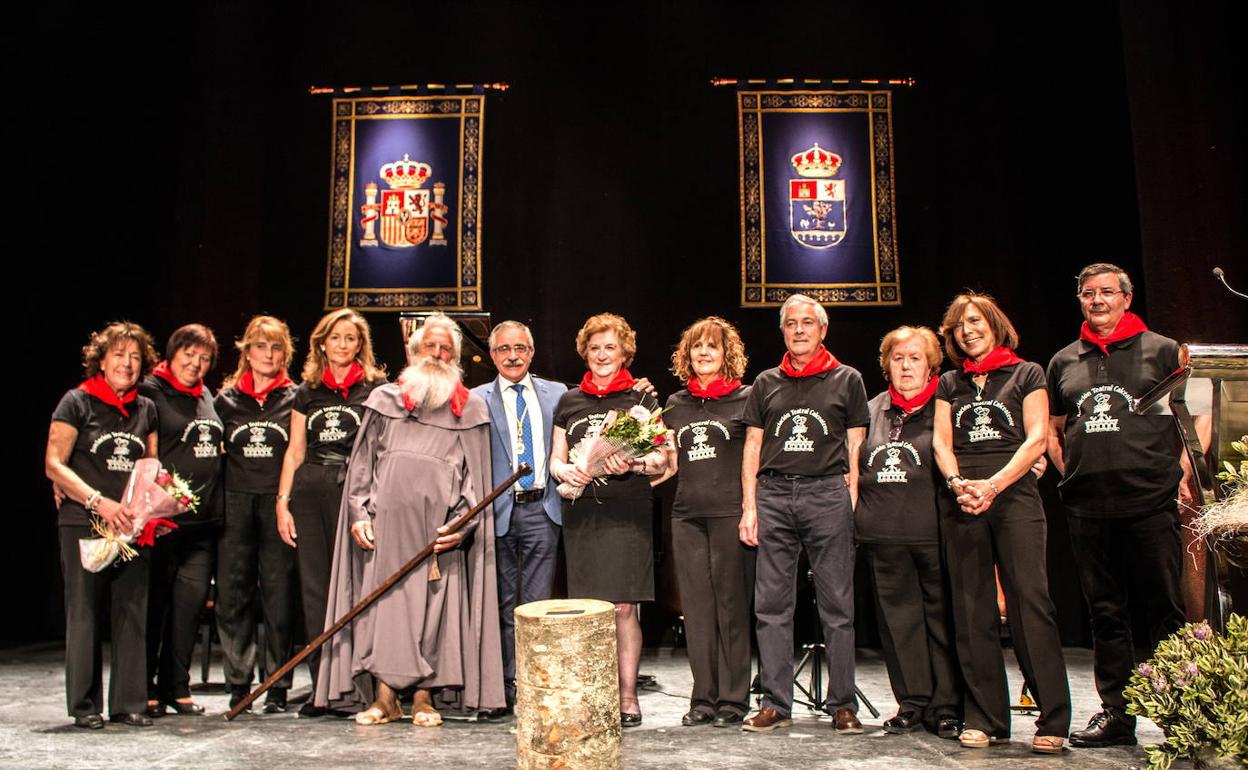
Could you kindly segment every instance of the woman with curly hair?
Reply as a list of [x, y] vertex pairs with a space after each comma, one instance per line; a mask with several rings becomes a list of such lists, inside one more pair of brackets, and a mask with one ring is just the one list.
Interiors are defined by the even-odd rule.
[[563, 502], [563, 534], [567, 565], [568, 594], [573, 597], [601, 599], [615, 603], [621, 723], [625, 728], [642, 724], [636, 686], [642, 640], [637, 603], [654, 599], [653, 545], [652, 540], [653, 500], [648, 477], [663, 474], [667, 460], [660, 449], [628, 462], [614, 457], [608, 462], [605, 483], [593, 484], [593, 479], [569, 462], [569, 449], [588, 435], [597, 435], [607, 414], [614, 409], [626, 410], [644, 401], [649, 409], [657, 406], [652, 398], [634, 389], [636, 382], [627, 368], [636, 354], [636, 334], [622, 317], [607, 312], [588, 318], [576, 336], [577, 350], [588, 367], [578, 387], [563, 394], [555, 411], [550, 463], [551, 475], [561, 482], [588, 487], [581, 499]]
[[668, 469], [656, 484], [680, 471], [671, 516], [672, 541], [693, 682], [689, 711], [681, 718], [684, 726], [739, 727], [747, 711], [751, 673], [750, 606], [754, 581], [754, 550], [740, 541], [738, 527], [742, 511], [741, 467], [746, 427], [741, 418], [750, 387], [741, 384], [748, 361], [738, 331], [722, 318], [712, 316], [696, 321], [685, 330], [672, 357], [672, 372], [687, 386], [668, 398], [664, 419], [676, 441], [667, 447]]
[[45, 471], [61, 497], [57, 519], [65, 594], [66, 630], [65, 681], [68, 713], [78, 728], [95, 729], [103, 728], [102, 643], [106, 611], [111, 632], [108, 708], [111, 720], [133, 726], [149, 726], [153, 723], [146, 713], [146, 683], [145, 650], [149, 570], [147, 549], [129, 561], [119, 561], [101, 572], [89, 572], [80, 564], [79, 539], [92, 537], [92, 520], [121, 534], [131, 531], [132, 516], [120, 501], [136, 459], [156, 456], [157, 409], [149, 398], [138, 395], [137, 382], [157, 361], [151, 336], [141, 326], [128, 322], [116, 322], [93, 334], [82, 352], [86, 381], [66, 392], [53, 413], [45, 457]]
[[[364, 402], [375, 387], [386, 382], [384, 369], [375, 363], [369, 324], [360, 314], [348, 308], [323, 315], [311, 334], [309, 351], [292, 407], [289, 440], [279, 476], [276, 510], [278, 534], [287, 545], [296, 549], [306, 636], [310, 641], [323, 631], [334, 545], [346, 467], [364, 411]], [[300, 709], [300, 716], [319, 716], [324, 712], [308, 702]], [[315, 678], [319, 665], [319, 652], [307, 658]]]

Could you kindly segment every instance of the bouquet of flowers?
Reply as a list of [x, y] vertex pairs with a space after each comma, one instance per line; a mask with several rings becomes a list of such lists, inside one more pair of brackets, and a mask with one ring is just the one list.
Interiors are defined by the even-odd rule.
[[145, 458], [137, 462], [132, 472], [121, 501], [132, 515], [132, 527], [130, 532], [119, 533], [97, 517], [93, 517], [92, 530], [98, 537], [80, 539], [80, 562], [85, 570], [99, 572], [117, 560], [128, 561], [136, 556], [137, 552], [132, 544], [142, 547], [153, 545], [157, 536], [178, 526], [169, 519], [182, 513], [196, 510], [200, 501], [185, 480], [161, 467], [158, 460]]
[[1124, 693], [1129, 714], [1147, 717], [1162, 728], [1166, 736], [1164, 743], [1145, 746], [1150, 770], [1168, 770], [1176, 758], [1196, 759], [1196, 767], [1207, 766], [1243, 767], [1248, 764], [1248, 641], [1248, 619], [1232, 613], [1227, 621], [1225, 634], [1217, 634], [1206, 621], [1187, 625], [1158, 644], [1151, 659], [1136, 668]]
[[[592, 477], [595, 484], [606, 484], [606, 461], [615, 457], [631, 460], [645, 455], [662, 446], [670, 440], [670, 432], [661, 419], [662, 409], [651, 410], [637, 404], [626, 411], [617, 409], [608, 413], [598, 432], [587, 435], [569, 451], [569, 459], [579, 470]], [[583, 492], [585, 487], [565, 482], [557, 486], [557, 492], [566, 499], [577, 500]]]

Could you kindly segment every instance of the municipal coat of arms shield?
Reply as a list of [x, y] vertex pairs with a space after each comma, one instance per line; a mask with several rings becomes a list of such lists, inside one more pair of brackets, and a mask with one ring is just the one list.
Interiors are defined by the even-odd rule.
[[845, 237], [847, 229], [846, 212], [846, 180], [833, 178], [839, 171], [842, 160], [840, 155], [822, 148], [816, 143], [811, 147], [792, 156], [791, 163], [800, 178], [790, 180], [790, 233], [796, 241], [806, 247], [823, 249], [836, 245]]

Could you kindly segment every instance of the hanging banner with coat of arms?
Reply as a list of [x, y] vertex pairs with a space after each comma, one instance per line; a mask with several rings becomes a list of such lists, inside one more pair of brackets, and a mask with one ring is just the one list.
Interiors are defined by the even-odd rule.
[[801, 91], [742, 90], [737, 92], [739, 123], [743, 307], [779, 306], [791, 293], [804, 293], [827, 305], [858, 306], [900, 305], [894, 188], [891, 92], [885, 90]]
[[470, 310], [481, 309], [480, 250], [481, 150], [485, 96], [477, 93], [467, 95], [385, 96], [333, 99], [333, 153], [330, 232], [325, 307], [397, 310], [429, 309]]

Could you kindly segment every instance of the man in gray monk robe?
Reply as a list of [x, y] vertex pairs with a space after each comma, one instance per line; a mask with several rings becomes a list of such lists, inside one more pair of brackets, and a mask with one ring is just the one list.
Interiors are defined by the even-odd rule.
[[314, 701], [319, 706], [355, 712], [358, 724], [381, 724], [403, 717], [398, 695], [413, 688], [413, 723], [427, 727], [442, 723], [437, 706], [469, 712], [505, 706], [498, 618], [493, 521], [488, 507], [458, 534], [444, 535], [444, 525], [486, 496], [490, 479], [489, 418], [485, 403], [463, 387], [458, 363], [461, 343], [458, 326], [447, 316], [435, 313], [413, 334], [408, 346], [411, 363], [397, 382], [377, 388], [365, 402], [365, 415], [348, 465], [326, 616], [327, 627], [436, 537], [435, 555], [397, 584], [325, 645]]

